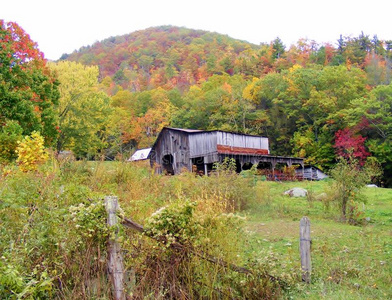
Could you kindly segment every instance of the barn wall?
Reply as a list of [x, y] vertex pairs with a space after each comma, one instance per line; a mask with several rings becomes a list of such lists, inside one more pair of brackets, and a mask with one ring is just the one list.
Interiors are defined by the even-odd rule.
[[200, 133], [189, 134], [190, 158], [201, 157], [210, 156], [217, 153], [217, 132], [202, 132]]
[[228, 132], [216, 131], [217, 137], [217, 144], [222, 145], [233, 147], [245, 148], [260, 149], [264, 149], [269, 151], [269, 147], [268, 138], [255, 136], [251, 136], [232, 133]]
[[327, 175], [318, 169], [314, 167], [305, 167], [304, 170], [304, 179], [311, 180], [321, 180], [329, 176], [327, 176]]
[[[173, 158], [172, 164], [175, 175], [176, 174], [180, 173], [183, 168], [191, 170], [189, 144], [188, 134], [180, 131], [173, 130], [167, 129], [163, 129], [154, 147], [153, 151], [153, 155], [151, 158], [151, 162], [154, 163], [154, 162], [160, 166], [163, 166], [163, 159], [165, 155], [171, 154]], [[157, 171], [162, 172], [162, 168]]]
[[320, 180], [324, 179], [328, 177], [326, 174], [319, 170], [317, 170], [317, 179]]

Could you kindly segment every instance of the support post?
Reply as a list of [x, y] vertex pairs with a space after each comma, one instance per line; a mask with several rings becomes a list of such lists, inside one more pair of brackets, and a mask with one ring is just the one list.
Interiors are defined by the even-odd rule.
[[273, 161], [271, 161], [272, 176], [272, 181], [275, 181], [275, 167], [277, 163], [275, 160]]
[[[120, 246], [118, 242], [116, 241], [117, 237], [117, 230], [115, 233], [109, 236], [108, 245], [108, 264], [107, 262], [109, 276], [112, 283], [113, 297], [117, 300], [125, 300], [124, 285], [124, 274], [123, 259]], [[118, 198], [114, 196], [105, 196], [105, 204], [106, 210], [108, 214], [107, 222], [109, 227], [117, 226], [117, 221], [116, 212], [119, 207], [118, 204]]]
[[302, 281], [307, 282], [305, 283], [310, 283], [311, 279], [311, 252], [310, 254], [311, 249], [310, 226], [310, 222], [308, 218], [307, 217], [303, 217], [300, 222], [300, 251], [301, 261], [302, 277]]

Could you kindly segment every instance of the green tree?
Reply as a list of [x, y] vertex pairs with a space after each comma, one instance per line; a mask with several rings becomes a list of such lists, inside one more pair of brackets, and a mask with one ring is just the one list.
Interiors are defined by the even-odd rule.
[[340, 158], [339, 162], [336, 165], [331, 171], [331, 174], [334, 180], [333, 189], [336, 193], [336, 199], [339, 203], [339, 206], [341, 210], [341, 217], [342, 221], [346, 221], [348, 216], [350, 222], [354, 223], [358, 221], [355, 216], [356, 212], [356, 205], [358, 201], [364, 201], [361, 191], [365, 186], [365, 184], [370, 183], [372, 179], [380, 174], [380, 170], [377, 164], [368, 161], [366, 165], [363, 168], [355, 159], [348, 159]]
[[282, 57], [285, 52], [285, 46], [279, 37], [276, 38], [276, 39], [272, 41], [273, 55], [274, 59], [277, 59]]
[[104, 149], [107, 145], [108, 131], [107, 131], [113, 110], [110, 103], [110, 98], [103, 92], [99, 90], [98, 75], [99, 75], [98, 68], [94, 66], [88, 67], [78, 63], [65, 61], [54, 64], [50, 64], [50, 68], [57, 73], [60, 84], [59, 90], [61, 95], [58, 109], [60, 133], [57, 145], [57, 150], [70, 149], [78, 156], [91, 156]]
[[6, 123], [0, 127], [0, 163], [4, 161], [5, 162], [10, 162], [16, 159], [17, 157], [15, 150], [17, 146], [17, 142], [21, 140], [23, 136], [23, 130], [20, 126], [17, 121], [13, 120], [6, 120]]
[[305, 158], [305, 163], [319, 167], [321, 169], [328, 169], [333, 166], [335, 162], [335, 158], [334, 149], [332, 144], [333, 138], [329, 133], [323, 130], [317, 134], [317, 138], [312, 128], [308, 128], [307, 130], [303, 131], [299, 131], [295, 132], [291, 140], [291, 144], [293, 148], [293, 152], [295, 156]]
[[363, 128], [363, 135], [367, 137], [367, 145], [369, 150], [378, 160], [381, 164], [384, 170], [384, 180], [386, 180], [386, 185], [389, 186], [392, 184], [392, 166], [392, 84], [388, 85], [382, 85], [378, 86], [371, 91], [367, 97], [363, 97], [353, 100], [349, 108], [344, 111], [345, 119], [348, 125], [351, 126], [361, 123]]

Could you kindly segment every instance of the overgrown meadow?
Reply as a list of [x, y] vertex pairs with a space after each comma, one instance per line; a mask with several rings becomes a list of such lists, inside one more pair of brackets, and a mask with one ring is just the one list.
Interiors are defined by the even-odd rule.
[[[222, 166], [209, 177], [200, 177], [188, 172], [178, 176], [157, 175], [145, 165], [122, 162], [95, 162], [59, 160], [53, 158], [35, 171], [23, 172], [16, 167], [3, 169], [0, 181], [0, 270], [0, 299], [111, 299], [111, 287], [107, 272], [107, 239], [113, 232], [106, 227], [106, 213], [102, 200], [107, 195], [118, 195], [121, 208], [118, 218], [127, 217], [145, 227], [144, 235], [119, 225], [118, 239], [123, 250], [127, 294], [130, 299], [383, 299], [392, 298], [392, 190], [379, 188], [365, 188], [363, 192], [365, 203], [359, 203], [356, 212], [356, 226], [341, 222], [338, 204], [334, 199], [333, 181], [280, 183], [262, 181], [260, 177], [238, 175]], [[302, 283], [299, 250], [299, 221], [302, 216], [308, 216], [311, 222], [312, 252], [312, 271], [311, 284]], [[283, 195], [283, 191], [292, 187], [303, 187], [309, 191], [307, 198], [291, 198]]]

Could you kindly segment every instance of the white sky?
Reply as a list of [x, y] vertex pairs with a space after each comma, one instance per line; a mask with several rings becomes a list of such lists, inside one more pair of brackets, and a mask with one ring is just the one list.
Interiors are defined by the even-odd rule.
[[330, 0], [326, 1], [312, 0], [244, 0], [240, 1], [224, 0], [201, 0], [197, 1], [175, 0], [68, 0], [64, 1], [54, 0], [25, 0], [7, 1], [3, 0], [0, 6], [0, 19], [17, 22], [30, 36], [33, 41], [37, 42], [40, 50], [44, 53], [46, 58], [56, 60], [64, 53], [70, 53], [77, 49], [112, 36], [121, 35], [154, 26], [167, 25], [182, 26], [192, 29], [201, 29], [226, 34], [232, 37], [254, 43], [269, 42], [279, 36], [287, 48], [301, 38], [307, 38], [320, 43], [329, 42], [335, 45], [339, 35], [357, 37], [362, 31], [371, 37], [376, 33], [379, 39], [388, 40], [392, 39], [391, 20], [390, 13], [392, 6], [391, 0]]

